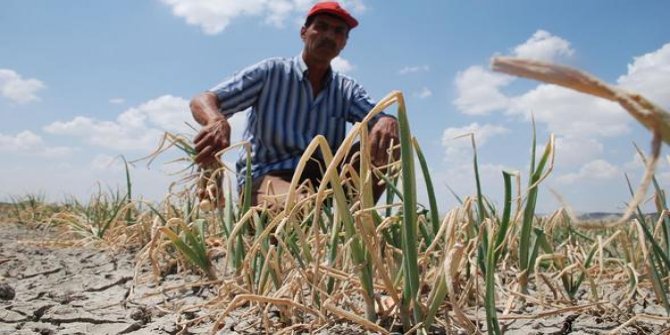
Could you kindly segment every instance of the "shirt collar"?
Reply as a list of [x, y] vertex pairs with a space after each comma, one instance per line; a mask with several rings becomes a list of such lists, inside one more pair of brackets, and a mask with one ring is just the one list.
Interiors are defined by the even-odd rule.
[[306, 63], [305, 63], [301, 53], [295, 57], [294, 60], [294, 65], [296, 68], [298, 73], [301, 80], [305, 77], [304, 76], [308, 69]]
[[[299, 55], [294, 58], [294, 66], [295, 66], [301, 80], [303, 80], [305, 76], [305, 75], [308, 71], [308, 68], [302, 56], [302, 51]], [[328, 72], [325, 77], [324, 82], [327, 83], [331, 81], [335, 76], [335, 71], [333, 71], [332, 66], [333, 65], [331, 65]]]

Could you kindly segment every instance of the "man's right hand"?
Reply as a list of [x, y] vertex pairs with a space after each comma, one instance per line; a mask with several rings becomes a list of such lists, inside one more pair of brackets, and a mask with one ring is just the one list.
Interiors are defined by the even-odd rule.
[[215, 155], [222, 150], [230, 146], [230, 135], [231, 131], [229, 123], [225, 118], [221, 116], [213, 119], [205, 125], [194, 138], [195, 149], [197, 154], [194, 160], [198, 164], [203, 167], [209, 166], [217, 162], [218, 159]]

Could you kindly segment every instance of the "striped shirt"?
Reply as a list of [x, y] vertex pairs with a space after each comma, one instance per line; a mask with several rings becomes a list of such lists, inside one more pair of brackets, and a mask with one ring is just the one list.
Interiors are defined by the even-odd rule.
[[[375, 105], [363, 87], [351, 78], [332, 70], [327, 74], [322, 91], [315, 98], [307, 73], [308, 69], [301, 55], [293, 58], [273, 58], [262, 61], [235, 74], [210, 90], [217, 96], [221, 106], [220, 111], [226, 117], [251, 107], [243, 138], [251, 144], [251, 162], [252, 176], [254, 180], [272, 171], [294, 169], [306, 148], [316, 135], [321, 134], [327, 139], [331, 150], [335, 151], [345, 138], [346, 122], [360, 122]], [[243, 186], [246, 169], [246, 153], [242, 150], [236, 166], [238, 174], [238, 186]]]

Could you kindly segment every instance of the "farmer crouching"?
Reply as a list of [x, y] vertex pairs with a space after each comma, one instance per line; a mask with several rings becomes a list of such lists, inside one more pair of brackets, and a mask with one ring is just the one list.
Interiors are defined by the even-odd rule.
[[[195, 160], [200, 166], [208, 166], [217, 160], [215, 154], [229, 146], [231, 129], [227, 119], [234, 114], [250, 107], [244, 138], [251, 146], [252, 205], [257, 205], [271, 198], [287, 193], [295, 169], [306, 148], [315, 136], [323, 134], [334, 153], [345, 139], [346, 123], [360, 122], [375, 104], [363, 87], [353, 79], [333, 70], [330, 63], [346, 46], [350, 31], [358, 25], [358, 21], [336, 2], [319, 2], [311, 8], [300, 31], [300, 36], [304, 44], [301, 54], [292, 58], [269, 58], [236, 73], [210, 90], [194, 97], [190, 104], [193, 117], [203, 127], [194, 139], [195, 148], [198, 153]], [[398, 143], [398, 127], [396, 118], [385, 114], [380, 114], [371, 121], [369, 137], [370, 147], [360, 151], [363, 155], [369, 154], [373, 165], [380, 166], [389, 163], [388, 148], [391, 143]], [[321, 181], [324, 164], [317, 158], [310, 161], [302, 176], [302, 181], [309, 179], [316, 185]], [[246, 154], [243, 150], [236, 165], [238, 180], [238, 187], [242, 188], [246, 171]], [[377, 176], [373, 176], [374, 200], [378, 200], [384, 189]]]

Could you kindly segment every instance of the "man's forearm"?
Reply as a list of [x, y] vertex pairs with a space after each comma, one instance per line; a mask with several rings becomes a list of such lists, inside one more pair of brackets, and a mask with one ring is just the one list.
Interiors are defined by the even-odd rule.
[[215, 94], [211, 92], [206, 92], [196, 96], [191, 100], [190, 105], [191, 111], [194, 118], [198, 123], [204, 126], [216, 121], [223, 119], [226, 119], [219, 111], [220, 104]]

